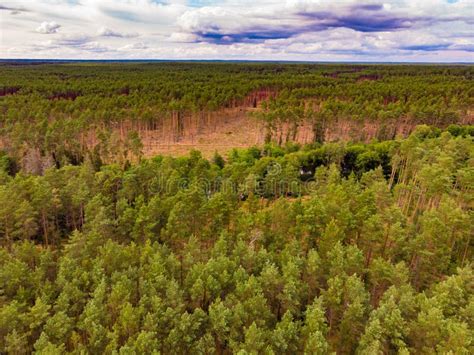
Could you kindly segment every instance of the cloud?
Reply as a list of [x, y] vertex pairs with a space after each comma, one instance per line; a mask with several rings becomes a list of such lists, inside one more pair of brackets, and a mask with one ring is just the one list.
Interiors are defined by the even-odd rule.
[[110, 48], [99, 43], [99, 42], [94, 41], [92, 42], [86, 42], [77, 46], [76, 47], [84, 51], [102, 53], [109, 53], [114, 50]]
[[138, 33], [128, 33], [116, 31], [106, 27], [100, 27], [98, 31], [98, 35], [104, 37], [110, 37], [125, 38], [129, 38], [138, 37]]
[[109, 47], [104, 45], [97, 41], [93, 41], [93, 37], [82, 34], [70, 36], [65, 36], [53, 42], [52, 45], [59, 46], [63, 46], [90, 52], [103, 52], [114, 51]]
[[[474, 37], [472, 30], [474, 7], [473, 0], [459, 0], [453, 3], [446, 0], [336, 0], [100, 0], [4, 0], [0, 6], [2, 21], [2, 40], [0, 44], [0, 53], [7, 57], [26, 58], [37, 56], [44, 58], [148, 58], [302, 60], [382, 60], [457, 61], [473, 61]], [[40, 41], [31, 29], [33, 23], [41, 24], [36, 31], [40, 33], [58, 33], [53, 36], [44, 36], [51, 41]], [[7, 15], [13, 11], [22, 11], [15, 16]], [[139, 36], [141, 41], [134, 43], [131, 39]]]
[[379, 11], [385, 8], [383, 4], [359, 4], [357, 5], [352, 6], [352, 9], [356, 10], [373, 11]]
[[463, 51], [470, 52], [474, 52], [474, 43], [458, 43], [450, 46], [450, 49], [453, 50]]
[[364, 12], [373, 12], [376, 8], [371, 7], [370, 10], [359, 8], [350, 13], [342, 14], [340, 8], [337, 13], [320, 9], [316, 11], [295, 8], [291, 11], [286, 9], [285, 13], [281, 12], [272, 18], [268, 16], [264, 10], [260, 12], [248, 11], [238, 11], [222, 8], [204, 8], [187, 12], [178, 19], [182, 32], [187, 32], [196, 36], [198, 41], [219, 44], [228, 44], [244, 42], [262, 42], [268, 40], [290, 38], [304, 33], [324, 31], [330, 28], [348, 28], [363, 32], [368, 32], [393, 30], [410, 26], [411, 22], [406, 19], [393, 16], [369, 16]]
[[290, 38], [305, 33], [318, 32], [330, 29], [344, 28], [366, 33], [375, 32], [389, 32], [432, 25], [441, 22], [463, 21], [467, 23], [472, 20], [469, 16], [440, 14], [439, 16], [426, 11], [412, 11], [399, 5], [398, 7], [379, 3], [357, 4], [350, 2], [335, 4], [325, 0], [316, 2], [302, 1], [288, 1], [284, 7], [266, 6], [248, 9], [244, 8], [206, 7], [190, 10], [183, 14], [178, 20], [181, 31], [191, 33], [197, 37], [197, 41], [225, 45], [244, 42], [254, 43], [268, 40]]
[[93, 6], [95, 6], [100, 13], [105, 15], [110, 18], [118, 19], [130, 23], [145, 23], [155, 26], [165, 24], [173, 24], [176, 18], [188, 9], [184, 1], [175, 1], [135, 0], [103, 0], [99, 1], [89, 0], [85, 0], [94, 3]]
[[191, 33], [181, 32], [174, 32], [169, 36], [168, 40], [169, 42], [180, 43], [192, 43], [197, 41], [198, 37], [195, 35]]
[[46, 34], [50, 34], [57, 33], [61, 25], [60, 25], [53, 21], [49, 22], [42, 22], [39, 27], [37, 27], [36, 31], [40, 33]]
[[64, 35], [62, 36], [58, 39], [53, 42], [58, 45], [75, 47], [80, 46], [92, 41], [92, 37], [88, 35], [84, 34], [75, 34], [71, 35]]
[[446, 44], [442, 43], [443, 44], [425, 44], [413, 45], [403, 46], [399, 48], [405, 50], [420, 51], [437, 51], [447, 49], [450, 47], [450, 44]]
[[18, 14], [22, 12], [27, 12], [27, 10], [21, 7], [13, 7], [2, 5], [0, 5], [0, 11], [10, 11], [10, 14], [14, 15]]
[[32, 51], [41, 51], [43, 52], [53, 50], [61, 49], [76, 50], [81, 52], [102, 53], [113, 53], [114, 49], [110, 47], [104, 45], [97, 41], [93, 41], [94, 37], [83, 34], [76, 34], [74, 35], [63, 35], [60, 37], [53, 40], [43, 41], [34, 44], [31, 48]]
[[125, 51], [132, 50], [139, 50], [148, 49], [149, 47], [145, 44], [141, 42], [136, 43], [130, 44], [129, 44], [119, 48], [117, 49]]

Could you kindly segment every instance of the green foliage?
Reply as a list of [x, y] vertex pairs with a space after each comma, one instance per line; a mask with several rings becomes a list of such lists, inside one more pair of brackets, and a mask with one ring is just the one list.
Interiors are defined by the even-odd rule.
[[471, 136], [439, 131], [423, 126], [407, 139], [366, 144], [335, 144], [255, 148], [235, 151], [226, 162], [217, 156], [211, 164], [197, 152], [181, 158], [141, 159], [130, 165], [108, 164], [96, 171], [88, 164], [49, 169], [43, 176], [20, 173], [3, 178], [0, 187], [0, 353], [107, 353], [140, 354], [196, 353], [281, 354], [346, 354], [439, 353], [468, 354], [474, 352], [474, 276], [472, 268], [473, 183], [471, 170], [474, 145]]
[[[22, 63], [2, 63], [0, 73], [0, 114], [2, 121], [0, 133], [2, 148], [10, 153], [10, 158], [0, 157], [0, 170], [12, 175], [20, 169], [40, 175], [52, 166], [79, 165], [88, 160], [98, 171], [102, 164], [116, 162], [123, 166], [140, 160], [145, 150], [142, 139], [151, 132], [168, 130], [174, 141], [178, 141], [189, 124], [183, 117], [192, 117], [191, 121], [203, 124], [209, 112], [240, 107], [250, 108], [264, 125], [267, 141], [279, 144], [295, 141], [299, 128], [303, 126], [311, 128], [314, 142], [322, 143], [327, 136], [326, 131], [339, 121], [363, 123], [357, 131], [348, 133], [348, 139], [366, 140], [365, 130], [370, 130], [371, 124], [377, 123], [378, 129], [370, 135], [381, 140], [392, 139], [403, 130], [403, 125], [429, 124], [444, 128], [450, 125], [449, 132], [455, 136], [473, 135], [473, 126], [462, 128], [456, 125], [462, 122], [472, 123], [473, 93], [473, 66], [332, 64], [222, 63], [44, 63], [33, 65]], [[362, 157], [359, 164], [372, 164], [377, 157], [373, 152]], [[268, 155], [275, 157], [282, 153], [277, 148], [267, 148]]]

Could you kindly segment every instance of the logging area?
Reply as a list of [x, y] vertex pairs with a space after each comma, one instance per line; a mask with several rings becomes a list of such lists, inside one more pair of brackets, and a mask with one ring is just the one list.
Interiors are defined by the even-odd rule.
[[216, 151], [226, 156], [232, 148], [242, 148], [272, 142], [282, 145], [289, 141], [303, 144], [339, 141], [365, 142], [405, 137], [420, 123], [445, 128], [452, 124], [472, 124], [474, 120], [473, 101], [472, 66], [462, 66], [303, 64], [221, 63], [41, 63], [30, 64], [1, 62], [0, 83], [1, 145], [25, 167], [38, 173], [48, 166], [79, 162], [99, 156], [105, 162], [135, 160], [140, 156], [151, 157], [158, 154], [180, 156], [197, 149], [210, 158]]

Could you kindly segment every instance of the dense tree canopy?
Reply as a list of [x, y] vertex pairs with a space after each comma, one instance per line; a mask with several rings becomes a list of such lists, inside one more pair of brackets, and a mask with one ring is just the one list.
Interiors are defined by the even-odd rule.
[[[196, 151], [183, 158], [157, 157], [130, 164], [104, 164], [90, 159], [79, 165], [52, 166], [39, 176], [16, 171], [14, 159], [5, 154], [0, 160], [0, 352], [19, 354], [35, 351], [40, 354], [86, 353], [155, 354], [161, 353], [324, 354], [335, 352], [343, 354], [430, 353], [470, 354], [474, 351], [473, 199], [473, 128], [468, 126], [452, 126], [446, 131], [421, 125], [409, 138], [369, 143], [336, 143], [301, 146], [291, 144], [233, 151], [226, 161], [218, 154], [209, 162]], [[433, 80], [442, 73], [448, 69], [433, 68]], [[467, 69], [457, 68], [452, 73], [470, 73]], [[359, 74], [348, 73], [347, 81]], [[391, 69], [402, 74], [406, 68]]]

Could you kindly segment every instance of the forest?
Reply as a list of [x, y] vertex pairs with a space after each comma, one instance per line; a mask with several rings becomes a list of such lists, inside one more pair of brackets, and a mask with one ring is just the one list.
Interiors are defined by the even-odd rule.
[[259, 125], [252, 129], [264, 132], [262, 143], [272, 142], [279, 144], [294, 141], [298, 132], [303, 127], [310, 131], [309, 137], [299, 143], [308, 143], [338, 140], [342, 137], [332, 137], [336, 126], [354, 125], [350, 140], [362, 141], [395, 139], [397, 135], [407, 136], [419, 123], [445, 128], [452, 124], [474, 124], [474, 67], [469, 65], [375, 65], [244, 63], [191, 63], [181, 62], [159, 63], [103, 63], [85, 62], [24, 64], [0, 61], [0, 143], [18, 163], [22, 170], [37, 174], [52, 166], [76, 165], [90, 159], [108, 163], [138, 159], [142, 155], [150, 157], [156, 154], [147, 147], [146, 136], [152, 132], [164, 133], [160, 138], [170, 144], [179, 143], [189, 130], [209, 132], [220, 125], [226, 112], [245, 110], [243, 116], [250, 116]]
[[[474, 93], [473, 66], [221, 63], [113, 63], [14, 64], [0, 62], [0, 354], [19, 354], [470, 354], [474, 353], [474, 131], [472, 111]], [[143, 150], [142, 136], [146, 130], [161, 130], [165, 121], [171, 122], [178, 140], [185, 114], [205, 121], [207, 113], [244, 105], [251, 107], [250, 118], [262, 123], [267, 143], [207, 157], [195, 149], [184, 156], [149, 155]], [[340, 120], [382, 122], [378, 136], [370, 140], [327, 140], [324, 132]], [[314, 131], [312, 142], [302, 145], [292, 136], [299, 125], [310, 123]], [[383, 123], [404, 121], [414, 125], [405, 136], [388, 132]]]

